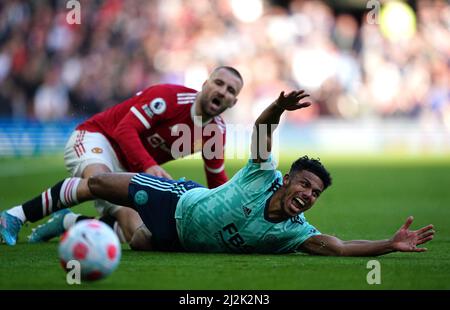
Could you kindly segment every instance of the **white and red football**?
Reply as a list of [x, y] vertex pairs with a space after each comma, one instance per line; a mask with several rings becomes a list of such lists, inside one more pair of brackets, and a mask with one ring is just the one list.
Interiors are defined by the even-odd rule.
[[121, 247], [118, 237], [110, 227], [104, 223], [97, 220], [84, 220], [76, 224], [65, 233], [61, 238], [58, 251], [61, 265], [68, 272], [72, 266], [79, 266], [81, 279], [86, 280], [96, 280], [104, 278], [112, 273], [118, 266], [121, 256]]

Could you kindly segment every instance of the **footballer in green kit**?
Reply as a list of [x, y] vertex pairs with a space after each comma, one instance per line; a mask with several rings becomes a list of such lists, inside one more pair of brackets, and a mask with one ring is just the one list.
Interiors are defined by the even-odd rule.
[[397, 251], [406, 252], [422, 252], [427, 250], [418, 246], [432, 240], [434, 236], [433, 226], [429, 225], [414, 231], [409, 229], [413, 221], [413, 217], [408, 217], [405, 223], [390, 239], [380, 240], [357, 240], [345, 241], [333, 236], [321, 233], [305, 219], [304, 213], [311, 208], [327, 187], [331, 185], [331, 177], [320, 161], [304, 156], [294, 162], [289, 172], [283, 176], [278, 170], [271, 154], [272, 134], [279, 122], [283, 112], [307, 108], [312, 103], [303, 101], [308, 97], [304, 90], [290, 92], [286, 96], [284, 92], [256, 119], [252, 140], [252, 156], [246, 165], [229, 181], [214, 189], [208, 189], [192, 181], [174, 181], [145, 174], [117, 173], [104, 174], [91, 177], [88, 182], [91, 192], [99, 198], [130, 207], [137, 210], [144, 223], [140, 243], [143, 250], [191, 251], [202, 252], [269, 253], [286, 253], [299, 251], [316, 255], [345, 256], [377, 256]]

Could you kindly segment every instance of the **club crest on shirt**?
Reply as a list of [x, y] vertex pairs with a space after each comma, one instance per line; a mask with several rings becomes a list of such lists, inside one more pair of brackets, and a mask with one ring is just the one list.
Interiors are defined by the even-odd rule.
[[166, 109], [166, 102], [161, 98], [154, 98], [150, 103], [150, 108], [153, 113], [157, 115], [164, 113]]
[[91, 152], [95, 154], [101, 154], [103, 153], [103, 149], [99, 147], [95, 147], [91, 149]]

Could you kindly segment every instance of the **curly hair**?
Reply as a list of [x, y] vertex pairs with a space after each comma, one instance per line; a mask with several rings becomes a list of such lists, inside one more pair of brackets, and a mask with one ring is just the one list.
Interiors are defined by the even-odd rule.
[[332, 184], [332, 179], [330, 174], [320, 161], [319, 159], [310, 158], [306, 155], [299, 158], [292, 164], [290, 169], [289, 174], [300, 171], [305, 170], [309, 171], [313, 173], [319, 177], [322, 181], [324, 185], [324, 190]]

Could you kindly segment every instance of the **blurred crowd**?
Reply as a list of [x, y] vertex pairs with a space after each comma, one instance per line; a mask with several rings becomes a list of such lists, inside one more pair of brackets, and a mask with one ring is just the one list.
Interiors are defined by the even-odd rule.
[[228, 121], [251, 122], [257, 113], [283, 90], [306, 88], [312, 95], [315, 106], [303, 112], [289, 114], [288, 121], [307, 122], [322, 117], [354, 119], [403, 117], [442, 123], [450, 129], [450, 4], [436, 0], [416, 0], [412, 6], [398, 1], [388, 11], [389, 1], [360, 1], [381, 4], [381, 12], [376, 5], [353, 10], [337, 9], [322, 1], [293, 0], [281, 2], [261, 0], [80, 0], [80, 24], [69, 24], [67, 17], [71, 10], [63, 0], [46, 1], [2, 0], [0, 4], [0, 116], [49, 120], [71, 117], [86, 117], [117, 103], [154, 83], [180, 83], [198, 89], [210, 70], [218, 65], [232, 65], [242, 73], [245, 83], [238, 106], [227, 114]]

